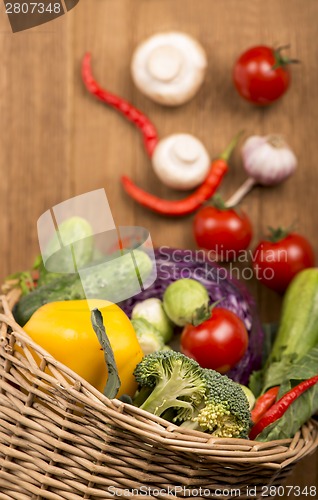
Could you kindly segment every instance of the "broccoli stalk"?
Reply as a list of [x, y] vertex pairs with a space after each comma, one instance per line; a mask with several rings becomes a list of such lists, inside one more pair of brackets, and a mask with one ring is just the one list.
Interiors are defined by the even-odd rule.
[[134, 399], [134, 404], [147, 411], [156, 415], [161, 416], [167, 409], [175, 409], [175, 415], [174, 420], [180, 420], [182, 421], [191, 417], [198, 406], [203, 400], [207, 389], [206, 384], [206, 380], [198, 363], [182, 354], [174, 351], [161, 351], [145, 356], [137, 366], [134, 373], [139, 386], [139, 391]]
[[215, 437], [232, 438], [247, 438], [251, 425], [251, 417], [248, 400], [241, 386], [229, 378], [214, 371], [205, 369], [204, 372], [206, 377], [208, 389], [206, 395], [206, 399], [194, 412], [191, 418], [181, 424], [181, 427], [197, 430], [207, 431]]

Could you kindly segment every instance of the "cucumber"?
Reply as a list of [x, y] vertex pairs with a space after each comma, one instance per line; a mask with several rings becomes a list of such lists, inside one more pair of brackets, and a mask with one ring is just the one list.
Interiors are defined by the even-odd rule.
[[22, 297], [15, 307], [13, 313], [17, 322], [22, 326], [27, 322], [35, 311], [43, 305], [50, 302], [70, 300], [78, 300], [87, 298], [104, 299], [118, 298], [118, 301], [128, 298], [137, 293], [135, 285], [138, 277], [144, 282], [149, 276], [153, 269], [153, 264], [151, 259], [145, 252], [138, 250], [134, 250], [134, 256], [138, 272], [131, 263], [131, 258], [126, 258], [118, 257], [112, 266], [108, 266], [103, 262], [96, 263], [96, 265], [89, 268], [89, 273], [87, 273], [80, 278], [79, 274], [63, 274], [49, 283], [40, 286], [30, 293]]
[[318, 268], [309, 268], [297, 274], [288, 288], [283, 301], [281, 320], [278, 332], [269, 357], [267, 361], [267, 365], [274, 361], [279, 361], [284, 356], [292, 356], [296, 359], [300, 359], [313, 347], [318, 343]]
[[40, 286], [51, 283], [53, 281], [61, 277], [61, 273], [55, 273], [47, 271], [42, 261], [38, 268], [39, 273], [39, 277], [37, 285]]
[[[93, 231], [91, 226], [87, 220], [80, 217], [76, 216], [68, 219], [61, 223], [58, 228], [59, 236], [56, 232], [49, 242], [45, 250], [45, 255], [48, 256], [45, 265], [42, 263], [39, 267], [40, 274], [39, 285], [52, 281], [58, 277], [56, 273], [65, 273], [74, 272], [74, 260], [77, 268], [79, 269], [84, 266], [92, 260], [94, 249], [94, 244]], [[61, 248], [59, 238], [60, 236], [65, 246]], [[70, 245], [72, 243], [72, 250]], [[74, 251], [74, 257], [72, 251]]]
[[63, 300], [75, 300], [84, 298], [84, 292], [78, 274], [64, 274], [47, 284], [40, 286], [30, 293], [23, 296], [13, 309], [13, 315], [18, 324], [22, 326], [29, 320], [33, 313], [43, 305], [47, 303]]

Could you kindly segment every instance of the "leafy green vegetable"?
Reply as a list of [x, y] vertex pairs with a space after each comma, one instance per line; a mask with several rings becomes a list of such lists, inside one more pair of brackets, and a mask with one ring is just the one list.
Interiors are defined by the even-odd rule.
[[[262, 433], [256, 438], [260, 441], [268, 441], [293, 437], [297, 430], [318, 411], [318, 384], [317, 384], [305, 392], [298, 398], [292, 404], [281, 418], [264, 429]], [[285, 375], [286, 377], [280, 388], [278, 399], [291, 389], [297, 385], [302, 381], [310, 378], [318, 374], [318, 344], [313, 348], [299, 361], [295, 362], [289, 366], [288, 371]], [[278, 379], [280, 373], [278, 369], [276, 375]]]
[[22, 293], [22, 295], [28, 295], [33, 289], [34, 291], [34, 282], [31, 273], [28, 271], [24, 271], [22, 272], [18, 272], [7, 276], [6, 280], [8, 281], [12, 280], [16, 280], [18, 281], [18, 285], [21, 289]]
[[249, 386], [253, 393], [257, 396], [261, 393], [265, 392], [270, 388], [279, 385], [281, 385], [285, 379], [289, 377], [287, 376], [297, 360], [294, 356], [287, 356], [281, 361], [273, 362], [265, 372], [265, 370], [257, 372], [254, 372], [251, 376]]

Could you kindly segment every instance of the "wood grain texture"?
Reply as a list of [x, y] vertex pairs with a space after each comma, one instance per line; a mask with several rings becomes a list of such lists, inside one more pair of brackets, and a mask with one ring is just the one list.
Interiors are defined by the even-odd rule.
[[29, 267], [38, 251], [36, 224], [38, 217], [48, 208], [61, 200], [70, 196], [71, 173], [68, 167], [70, 146], [69, 137], [70, 106], [71, 102], [68, 64], [69, 36], [68, 20], [58, 20], [52, 23], [24, 33], [12, 34], [7, 20], [1, 10], [1, 21], [0, 38], [2, 58], [2, 69], [0, 78], [1, 96], [0, 102], [1, 110], [1, 168], [0, 199], [2, 216], [0, 220], [1, 234], [0, 246], [1, 252], [1, 278], [16, 270]]
[[[2, 69], [0, 73], [1, 172], [0, 195], [0, 232], [1, 278], [17, 270], [27, 268], [38, 251], [36, 220], [45, 210], [69, 197], [102, 187], [106, 189], [116, 223], [120, 225], [138, 224], [148, 228], [156, 245], [194, 247], [191, 227], [192, 217], [176, 220], [165, 219], [147, 212], [125, 196], [119, 182], [120, 174], [128, 174], [140, 185], [158, 195], [170, 197], [179, 196], [158, 183], [142, 147], [138, 131], [114, 112], [91, 98], [84, 89], [80, 77], [80, 61], [86, 49], [92, 51], [94, 72], [104, 86], [130, 100], [153, 119], [162, 137], [175, 132], [190, 132], [202, 140], [212, 156], [220, 152], [237, 130], [245, 129], [247, 134], [283, 133], [299, 157], [299, 167], [295, 176], [284, 184], [271, 189], [256, 188], [243, 204], [253, 220], [255, 230], [254, 243], [265, 233], [267, 226], [297, 224], [298, 230], [310, 238], [318, 257], [317, 222], [317, 200], [318, 64], [318, 0], [131, 0], [82, 0], [74, 10], [54, 22], [13, 36], [3, 10], [0, 15], [0, 34]], [[209, 70], [203, 87], [192, 101], [177, 109], [167, 109], [152, 102], [138, 92], [130, 80], [129, 65], [135, 45], [147, 36], [162, 30], [179, 30], [188, 32], [200, 40], [209, 55]], [[290, 91], [280, 102], [267, 109], [256, 109], [239, 98], [233, 89], [231, 74], [234, 59], [247, 47], [258, 43], [271, 44], [291, 43], [293, 55], [302, 61], [301, 65], [293, 68], [293, 81]], [[263, 321], [278, 321], [281, 302], [277, 295], [249, 280], [247, 285], [257, 298]], [[299, 465], [288, 484], [303, 485], [317, 484], [317, 454]], [[221, 189], [223, 196], [229, 196], [244, 179], [240, 158], [236, 152], [231, 163], [231, 170]]]

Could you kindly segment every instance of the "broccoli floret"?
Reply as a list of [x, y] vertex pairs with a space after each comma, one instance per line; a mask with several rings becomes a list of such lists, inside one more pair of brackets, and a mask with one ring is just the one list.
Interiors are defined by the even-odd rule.
[[181, 423], [181, 427], [198, 430], [211, 433], [214, 437], [233, 438], [247, 438], [252, 423], [248, 400], [241, 386], [228, 377], [213, 370], [203, 369], [193, 360], [180, 353], [173, 351], [161, 351], [145, 356], [137, 366], [134, 373], [139, 386], [139, 390], [134, 399], [134, 404], [145, 410], [172, 421]]
[[205, 400], [195, 411], [191, 418], [180, 426], [196, 430], [207, 431], [216, 437], [231, 438], [247, 438], [249, 430], [251, 426], [251, 416], [249, 408], [249, 404], [245, 394], [240, 385], [232, 380], [228, 377], [212, 370], [204, 369], [203, 371], [205, 375], [208, 387]]
[[175, 415], [174, 420], [185, 420], [191, 418], [197, 408], [204, 399], [207, 388], [207, 379], [203, 374], [202, 369], [197, 362], [178, 352], [172, 350], [168, 351], [161, 351], [147, 355], [143, 359], [137, 366], [134, 373], [136, 380], [139, 385], [139, 391], [134, 399], [134, 404], [147, 411], [156, 415], [160, 416], [169, 409], [175, 409]]

